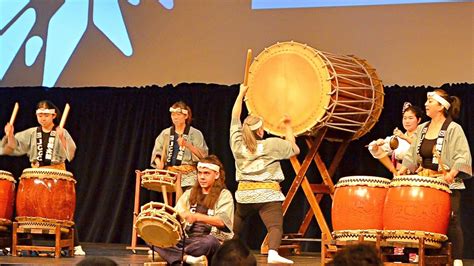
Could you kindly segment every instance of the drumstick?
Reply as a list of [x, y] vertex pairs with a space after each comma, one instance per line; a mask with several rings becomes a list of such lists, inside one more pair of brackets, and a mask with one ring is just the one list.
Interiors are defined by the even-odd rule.
[[250, 49], [248, 49], [247, 54], [246, 63], [245, 67], [244, 80], [243, 85], [247, 85], [248, 79], [248, 75], [250, 66], [252, 59], [252, 50]]
[[162, 193], [163, 198], [165, 205], [168, 205], [167, 190], [166, 185], [161, 185]]
[[69, 104], [67, 104], [66, 103], [65, 108], [63, 112], [59, 126], [59, 127], [64, 128], [65, 123], [69, 112], [70, 108]]
[[13, 125], [14, 122], [19, 108], [19, 105], [17, 101], [14, 106], [14, 107], [9, 123], [11, 124], [9, 125]]

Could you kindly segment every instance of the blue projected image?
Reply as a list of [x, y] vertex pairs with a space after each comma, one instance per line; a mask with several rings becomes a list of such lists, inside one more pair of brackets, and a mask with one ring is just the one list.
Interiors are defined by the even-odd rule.
[[[35, 62], [42, 49], [45, 49], [45, 56], [42, 86], [53, 87], [56, 83], [74, 52], [85, 35], [89, 21], [89, 1], [79, 0], [65, 0], [58, 10], [53, 14], [48, 23], [47, 36], [29, 36], [31, 30], [36, 22], [36, 9], [27, 7], [29, 0], [0, 0], [0, 30], [4, 31], [0, 38], [0, 81], [4, 78], [21, 48], [25, 44], [25, 62], [26, 66], [32, 66]], [[95, 26], [126, 56], [133, 56], [133, 49], [118, 0], [93, 0], [92, 5], [92, 19]], [[173, 9], [175, 0], [156, 0], [166, 9]], [[140, 0], [128, 0], [129, 4], [136, 6], [140, 4]]]
[[460, 0], [252, 0], [252, 9], [271, 9], [294, 8], [329, 7], [354, 6], [383, 5], [404, 4], [434, 3], [449, 2], [464, 2]]

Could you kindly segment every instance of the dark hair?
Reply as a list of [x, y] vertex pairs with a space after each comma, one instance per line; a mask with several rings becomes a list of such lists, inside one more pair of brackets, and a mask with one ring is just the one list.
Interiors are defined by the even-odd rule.
[[188, 112], [186, 120], [186, 125], [190, 125], [192, 121], [192, 111], [190, 107], [184, 102], [183, 101], [179, 101], [175, 103], [170, 107], [175, 108], [179, 108], [187, 110]]
[[256, 266], [257, 264], [255, 256], [250, 251], [248, 247], [242, 242], [238, 239], [231, 239], [233, 240], [228, 240], [223, 243], [221, 247], [217, 250], [212, 259], [212, 265], [215, 266]]
[[410, 105], [403, 109], [402, 115], [406, 113], [408, 111], [410, 111], [416, 115], [414, 116], [418, 119], [422, 119], [424, 114], [421, 108], [417, 106], [411, 105]]
[[82, 260], [78, 263], [75, 265], [82, 266], [90, 265], [105, 266], [113, 266], [118, 265], [115, 261], [106, 257], [88, 257]]
[[42, 108], [49, 109], [55, 109], [56, 115], [56, 116], [53, 120], [54, 125], [58, 126], [59, 124], [59, 120], [61, 116], [61, 112], [58, 107], [48, 100], [43, 100], [39, 102], [36, 107], [38, 109]]
[[377, 251], [373, 245], [363, 244], [357, 244], [355, 245], [350, 245], [343, 249], [337, 252], [332, 261], [329, 265], [338, 266], [383, 266], [382, 262], [378, 255]]
[[225, 172], [224, 167], [222, 163], [216, 155], [210, 155], [200, 160], [200, 162], [211, 163], [220, 166], [219, 174], [219, 178], [215, 180], [215, 181], [209, 193], [206, 195], [203, 194], [199, 182], [196, 181], [194, 185], [191, 190], [190, 199], [190, 204], [192, 205], [197, 204], [201, 204], [205, 206], [210, 209], [213, 209], [219, 197], [222, 190], [226, 188], [225, 181]]
[[443, 114], [444, 112], [445, 117], [450, 117], [453, 119], [457, 119], [459, 115], [461, 106], [461, 100], [456, 96], [449, 96], [449, 94], [445, 91], [441, 89], [435, 89], [434, 91], [436, 92], [443, 98], [451, 104], [449, 105], [451, 105], [449, 109], [444, 108]]

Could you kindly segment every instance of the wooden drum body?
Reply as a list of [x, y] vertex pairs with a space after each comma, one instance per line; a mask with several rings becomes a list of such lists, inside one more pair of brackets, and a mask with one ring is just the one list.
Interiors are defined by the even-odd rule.
[[377, 121], [382, 110], [384, 96], [382, 84], [373, 68], [369, 66], [365, 60], [352, 56], [343, 56], [319, 51], [308, 46], [293, 41], [279, 43], [267, 48], [256, 57], [249, 70], [249, 89], [246, 96], [246, 103], [249, 113], [263, 118], [265, 130], [275, 135], [285, 136], [285, 129], [280, 122], [284, 115], [289, 115], [292, 119], [293, 132], [297, 135], [314, 135], [320, 128], [328, 127], [327, 139], [336, 141], [358, 139], [369, 131]]
[[377, 231], [382, 231], [383, 227], [383, 205], [390, 181], [389, 179], [379, 177], [367, 176], [351, 176], [341, 178], [337, 183], [335, 188], [331, 214], [334, 238], [340, 240], [357, 240], [362, 232], [365, 236], [366, 240], [371, 240], [375, 241]]
[[162, 191], [164, 186], [167, 192], [175, 192], [175, 184], [177, 177], [177, 173], [172, 171], [155, 169], [149, 169], [142, 172], [141, 183], [142, 186], [150, 190], [157, 191]]
[[168, 205], [157, 202], [150, 202], [141, 207], [141, 211], [137, 218], [135, 225], [134, 225], [137, 230], [138, 235], [149, 244], [159, 247], [171, 247], [177, 244], [182, 239], [182, 228], [184, 221], [178, 214], [175, 209]]
[[442, 242], [447, 239], [446, 235], [449, 223], [450, 213], [450, 193], [449, 186], [443, 179], [413, 175], [395, 176], [390, 185], [385, 202], [383, 215], [384, 223], [384, 236], [388, 242], [395, 242], [418, 243], [420, 236], [424, 236], [427, 241], [427, 245], [433, 247], [440, 247]]
[[17, 220], [33, 217], [53, 220], [68, 221], [73, 221], [76, 202], [75, 181], [72, 173], [66, 171], [60, 170], [41, 168], [29, 168], [24, 170], [20, 179], [17, 195], [16, 208]]
[[332, 212], [332, 216], [333, 234], [336, 240], [357, 240], [359, 235], [363, 232], [367, 240], [375, 240], [377, 231], [383, 230], [383, 206], [385, 197], [391, 180], [385, 178], [368, 176], [348, 176], [340, 179], [336, 185], [333, 199]]
[[7, 225], [11, 224], [11, 219], [12, 219], [14, 203], [15, 191], [15, 184], [16, 182], [13, 176], [10, 172], [0, 170], [0, 226]]

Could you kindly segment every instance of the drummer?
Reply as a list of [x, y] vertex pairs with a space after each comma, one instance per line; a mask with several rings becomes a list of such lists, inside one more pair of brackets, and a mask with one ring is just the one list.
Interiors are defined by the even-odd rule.
[[[7, 123], [5, 127], [5, 135], [0, 145], [3, 150], [3, 154], [13, 156], [17, 156], [28, 155], [32, 168], [42, 167], [62, 170], [66, 170], [65, 163], [66, 160], [71, 161], [74, 157], [76, 149], [76, 144], [67, 130], [58, 126], [58, 117], [61, 115], [59, 109], [50, 101], [44, 100], [37, 103], [36, 115], [39, 126], [30, 128], [15, 134], [13, 124]], [[79, 243], [76, 229], [75, 240], [75, 255], [86, 255]]]
[[197, 172], [194, 166], [197, 162], [208, 154], [208, 148], [202, 133], [197, 129], [191, 126], [192, 116], [192, 112], [190, 107], [185, 103], [180, 101], [173, 104], [169, 110], [171, 114], [172, 126], [163, 130], [156, 139], [151, 158], [151, 166], [158, 169], [168, 169], [172, 171], [178, 172], [178, 179], [176, 183], [176, 200], [182, 195], [182, 188], [185, 190], [189, 189], [195, 184], [196, 180]]
[[[232, 233], [234, 209], [233, 199], [230, 191], [226, 189], [225, 182], [225, 173], [223, 165], [215, 155], [211, 155], [201, 160], [197, 165], [198, 175], [198, 180], [190, 190], [185, 191], [178, 201], [175, 208], [181, 217], [186, 221], [185, 230], [186, 235], [184, 247], [184, 254], [183, 261], [189, 264], [207, 265], [213, 255], [224, 241], [232, 238]], [[175, 247], [167, 248], [154, 248], [161, 258], [173, 265], [181, 261], [182, 251], [183, 245], [181, 241]]]
[[413, 145], [411, 145], [403, 160], [403, 165], [397, 174], [405, 174], [408, 169], [412, 172], [416, 170], [417, 173], [428, 173], [433, 176], [441, 174], [441, 177], [448, 183], [451, 190], [451, 214], [448, 232], [448, 237], [453, 245], [453, 249], [454, 266], [462, 265], [463, 239], [463, 234], [461, 226], [461, 215], [460, 210], [461, 194], [460, 190], [465, 189], [463, 179], [472, 177], [472, 160], [468, 142], [461, 126], [452, 120], [457, 118], [459, 114], [461, 101], [457, 96], [450, 96], [443, 90], [437, 89], [427, 94], [427, 100], [425, 104], [426, 113], [431, 120], [422, 124], [416, 130], [417, 138]]
[[[412, 142], [416, 141], [416, 129], [422, 119], [423, 114], [422, 110], [417, 106], [413, 106], [410, 102], [405, 102], [402, 109], [402, 120], [403, 128], [407, 131], [404, 133], [396, 127], [393, 132], [393, 136], [389, 136], [384, 139], [379, 139], [371, 142], [368, 147], [369, 151], [374, 158], [381, 160], [390, 171], [395, 174], [396, 170], [400, 169], [403, 158], [405, 154], [408, 150]], [[395, 137], [397, 145], [390, 145]], [[384, 160], [390, 163], [385, 164]], [[392, 159], [387, 159], [389, 155]]]
[[286, 130], [285, 139], [275, 138], [264, 139], [263, 120], [258, 117], [250, 115], [241, 123], [240, 119], [242, 108], [242, 103], [248, 89], [246, 85], [240, 85], [240, 90], [233, 107], [230, 128], [230, 145], [235, 159], [236, 173], [236, 179], [239, 183], [235, 196], [237, 203], [234, 225], [235, 238], [241, 237], [246, 218], [258, 212], [268, 231], [269, 247], [267, 263], [275, 263], [294, 264], [291, 260], [282, 257], [277, 253], [281, 243], [283, 228], [283, 219], [282, 202], [285, 198], [278, 184], [284, 180], [284, 176], [279, 161], [290, 157], [299, 154], [300, 150], [296, 144], [291, 125], [291, 121], [287, 116], [282, 122]]

